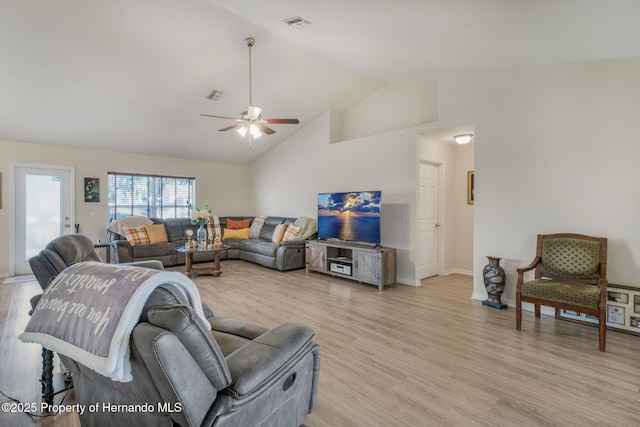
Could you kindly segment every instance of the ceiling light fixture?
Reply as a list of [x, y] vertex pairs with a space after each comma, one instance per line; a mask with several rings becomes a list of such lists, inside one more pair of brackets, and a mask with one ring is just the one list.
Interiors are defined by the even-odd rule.
[[459, 135], [455, 135], [454, 138], [455, 142], [461, 145], [467, 144], [472, 141], [471, 140], [473, 136], [473, 134], [461, 134]]

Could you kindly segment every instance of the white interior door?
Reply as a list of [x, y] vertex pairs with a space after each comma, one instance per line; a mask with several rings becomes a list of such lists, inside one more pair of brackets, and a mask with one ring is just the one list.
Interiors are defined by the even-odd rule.
[[439, 165], [432, 163], [420, 163], [419, 168], [419, 212], [418, 216], [419, 248], [419, 273], [420, 279], [433, 276], [438, 274], [440, 238], [439, 205]]
[[13, 188], [13, 257], [13, 271], [15, 275], [32, 274], [28, 262], [29, 258], [39, 253], [49, 241], [63, 234], [72, 233], [74, 228], [73, 207], [73, 194], [74, 171], [72, 167], [59, 166], [29, 165], [16, 164], [12, 166]]

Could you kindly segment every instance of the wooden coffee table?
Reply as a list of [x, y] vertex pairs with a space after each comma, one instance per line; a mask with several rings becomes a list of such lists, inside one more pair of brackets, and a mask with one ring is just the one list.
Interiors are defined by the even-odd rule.
[[[192, 249], [194, 248], [186, 249], [184, 246], [176, 249], [177, 252], [181, 252], [185, 254], [185, 261], [186, 269], [185, 273], [190, 279], [194, 274], [201, 275], [212, 275], [218, 278], [222, 273], [220, 265], [220, 253], [225, 250], [229, 249], [229, 245], [223, 245], [223, 246], [210, 249]], [[193, 255], [196, 253], [210, 253], [215, 251], [215, 256], [214, 265], [211, 267], [201, 267], [193, 268]]]

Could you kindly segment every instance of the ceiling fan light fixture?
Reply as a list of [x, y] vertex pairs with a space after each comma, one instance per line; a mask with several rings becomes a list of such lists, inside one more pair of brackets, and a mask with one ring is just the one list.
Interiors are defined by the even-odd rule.
[[247, 115], [250, 120], [257, 120], [260, 116], [261, 112], [261, 108], [253, 106], [250, 105], [248, 108]]
[[261, 131], [255, 124], [251, 124], [249, 127], [249, 131], [254, 139], [256, 139], [262, 136], [262, 132]]
[[455, 135], [454, 138], [455, 142], [461, 145], [467, 144], [472, 141], [471, 140], [473, 136], [473, 134], [461, 134], [459, 135]]
[[[251, 50], [255, 43], [254, 37], [246, 37], [245, 42], [248, 48], [249, 76], [249, 106], [246, 111], [242, 111], [239, 118], [206, 114], [201, 114], [201, 116], [205, 116], [230, 120], [236, 122], [236, 124], [219, 129], [219, 131], [225, 131], [236, 130], [242, 138], [247, 138], [251, 150], [253, 139], [259, 138], [264, 134], [271, 135], [277, 132], [266, 125], [269, 124], [299, 124], [299, 119], [283, 119], [263, 118], [261, 108], [254, 106], [252, 100], [252, 69]], [[223, 93], [220, 91], [213, 91], [210, 95], [211, 100]]]
[[254, 124], [245, 124], [237, 129], [236, 132], [244, 138], [247, 134], [248, 132], [254, 140], [261, 137], [262, 136], [262, 132], [259, 128], [259, 127]]

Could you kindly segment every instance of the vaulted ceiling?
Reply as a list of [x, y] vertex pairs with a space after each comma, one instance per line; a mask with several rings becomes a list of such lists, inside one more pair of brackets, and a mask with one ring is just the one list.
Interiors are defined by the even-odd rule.
[[[636, 22], [640, 12], [638, 0], [411, 0], [233, 0], [1, 0], [0, 5], [0, 139], [105, 149], [119, 151], [247, 164], [329, 109], [343, 111], [391, 82], [412, 80], [452, 70], [538, 65], [640, 56], [640, 27]], [[248, 107], [248, 53], [243, 38], [256, 37], [253, 53], [253, 100], [266, 117], [300, 118], [300, 125], [272, 125], [278, 133], [257, 139], [252, 150], [236, 132], [217, 132], [234, 122], [199, 116], [203, 113], [235, 117]], [[283, 20], [299, 15], [311, 24], [289, 26]], [[216, 102], [206, 98], [213, 89], [224, 92]]]

